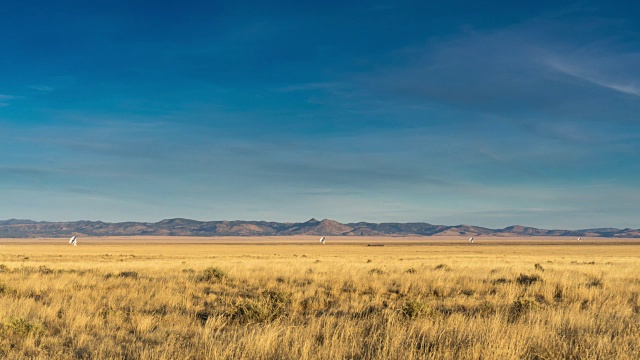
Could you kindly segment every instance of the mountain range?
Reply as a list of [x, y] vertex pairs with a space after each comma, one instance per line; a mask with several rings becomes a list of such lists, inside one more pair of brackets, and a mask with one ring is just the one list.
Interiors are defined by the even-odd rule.
[[549, 230], [517, 225], [496, 229], [467, 225], [448, 226], [444, 225], [435, 225], [423, 222], [407, 223], [371, 223], [367, 222], [343, 223], [328, 219], [320, 220], [312, 219], [301, 223], [254, 221], [201, 221], [179, 218], [154, 222], [128, 222], [112, 223], [97, 221], [47, 222], [13, 219], [0, 221], [0, 238], [53, 237], [64, 237], [73, 235], [88, 236], [141, 236], [145, 235], [170, 236], [276, 236], [299, 235], [345, 236], [493, 236], [501, 237], [514, 236], [564, 236], [587, 237], [640, 238], [640, 229], [599, 228], [578, 230]]

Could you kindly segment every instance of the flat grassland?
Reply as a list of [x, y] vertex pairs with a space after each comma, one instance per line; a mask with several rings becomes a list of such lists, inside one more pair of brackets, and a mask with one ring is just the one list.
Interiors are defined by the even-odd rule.
[[581, 242], [563, 238], [481, 239], [474, 245], [461, 238], [329, 238], [326, 245], [318, 244], [318, 237], [238, 238], [148, 238], [81, 238], [77, 247], [68, 246], [65, 239], [0, 239], [0, 358], [87, 359], [91, 358], [154, 359], [444, 359], [639, 359], [640, 351], [640, 241], [631, 239], [585, 239]]

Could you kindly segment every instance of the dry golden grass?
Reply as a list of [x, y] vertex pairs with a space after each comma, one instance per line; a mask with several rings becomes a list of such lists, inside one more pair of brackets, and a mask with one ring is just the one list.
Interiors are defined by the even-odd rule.
[[[59, 241], [0, 241], [0, 358], [17, 358], [236, 359], [369, 359], [376, 358], [401, 359], [560, 359], [640, 359], [640, 245], [593, 240], [580, 243], [552, 241], [515, 245], [509, 239], [473, 245], [452, 238], [435, 242], [410, 240], [401, 245], [393, 245], [404, 239], [371, 239], [347, 245], [332, 243], [320, 246], [314, 236], [307, 244], [296, 244], [284, 238], [277, 246], [264, 241], [237, 245], [213, 243], [171, 244], [163, 240], [156, 244], [102, 239], [81, 242], [76, 248]], [[383, 242], [385, 247], [367, 247], [364, 241]]]

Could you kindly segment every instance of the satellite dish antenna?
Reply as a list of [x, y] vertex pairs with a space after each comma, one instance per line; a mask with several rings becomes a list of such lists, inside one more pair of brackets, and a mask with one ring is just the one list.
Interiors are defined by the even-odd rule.
[[321, 244], [325, 244], [325, 237], [321, 237], [319, 241], [320, 241]]
[[469, 242], [472, 243], [474, 243], [474, 239], [472, 236], [470, 239], [469, 237]]
[[69, 243], [70, 244], [74, 246], [77, 246], [77, 238], [78, 237], [74, 236], [70, 238]]
[[579, 236], [578, 241], [582, 241], [581, 236], [580, 238]]

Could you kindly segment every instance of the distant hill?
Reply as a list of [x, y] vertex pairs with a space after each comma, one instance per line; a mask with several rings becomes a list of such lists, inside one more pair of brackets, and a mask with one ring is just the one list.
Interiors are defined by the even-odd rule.
[[320, 220], [313, 219], [300, 223], [288, 223], [257, 221], [200, 221], [178, 218], [162, 220], [154, 223], [142, 222], [132, 222], [110, 223], [99, 221], [41, 222], [13, 219], [0, 221], [0, 238], [42, 237], [64, 237], [73, 235], [96, 236], [125, 236], [148, 235], [181, 236], [277, 236], [296, 235], [353, 236], [476, 236], [482, 235], [499, 237], [512, 236], [564, 236], [589, 237], [640, 238], [640, 229], [601, 228], [578, 230], [549, 230], [517, 225], [507, 227], [503, 229], [496, 229], [467, 225], [445, 226], [420, 222], [414, 223], [374, 223], [362, 222], [345, 224], [329, 219]]

